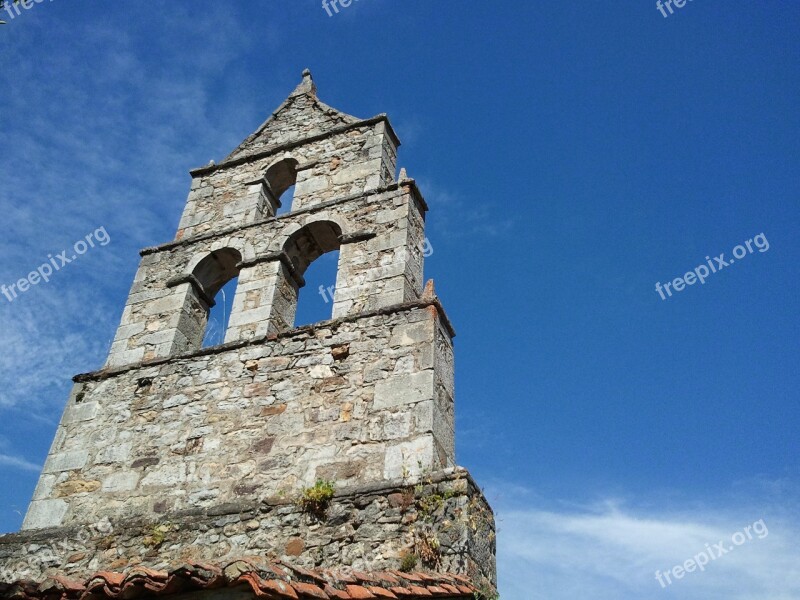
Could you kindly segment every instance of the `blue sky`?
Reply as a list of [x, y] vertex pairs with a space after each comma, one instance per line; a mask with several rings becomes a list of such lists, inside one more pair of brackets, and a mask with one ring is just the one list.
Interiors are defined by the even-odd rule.
[[[41, 2], [0, 28], [0, 150], [5, 158], [1, 184], [0, 283], [8, 285], [102, 226], [112, 238], [10, 303], [0, 295], [0, 531], [18, 530], [67, 396], [72, 375], [100, 367], [109, 348], [142, 248], [172, 239], [189, 187], [188, 169], [221, 159], [260, 124], [297, 84], [303, 67], [312, 68], [322, 101], [358, 117], [387, 112], [402, 140], [400, 163], [417, 180], [430, 205], [427, 234], [435, 251], [425, 265], [456, 328], [458, 460], [483, 484], [498, 513], [500, 586], [504, 599], [786, 599], [800, 597], [800, 519], [798, 319], [800, 100], [800, 5], [793, 3], [695, 0], [664, 19], [654, 2], [550, 2], [511, 0], [500, 3], [361, 0], [330, 18], [317, 0], [192, 4], [184, 2], [111, 3]], [[763, 518], [770, 535], [749, 542], [662, 590], [653, 572], [665, 571]], [[770, 245], [662, 301], [654, 284], [669, 282], [762, 233]], [[307, 289], [312, 313], [326, 308], [315, 287]]]

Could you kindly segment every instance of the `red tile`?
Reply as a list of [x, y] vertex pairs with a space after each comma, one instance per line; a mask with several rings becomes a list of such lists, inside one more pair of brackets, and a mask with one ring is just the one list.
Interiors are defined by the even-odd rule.
[[431, 597], [434, 595], [425, 588], [418, 586], [413, 586], [413, 585], [409, 588], [412, 594], [422, 597]]
[[324, 589], [325, 593], [333, 600], [350, 600], [351, 597], [346, 591], [337, 589], [333, 587], [329, 584], [327, 584]]
[[397, 586], [391, 588], [391, 591], [395, 594], [402, 597], [403, 596], [408, 596], [412, 594], [411, 590], [405, 587], [401, 587]]
[[302, 596], [306, 596], [310, 598], [317, 598], [323, 600], [330, 600], [330, 597], [317, 585], [298, 582], [293, 582], [292, 587]]
[[369, 591], [379, 598], [387, 598], [397, 600], [397, 596], [393, 593], [387, 589], [378, 587], [371, 586], [368, 587]]
[[400, 580], [390, 572], [381, 572], [379, 573], [375, 573], [374, 576], [377, 580], [384, 584], [395, 585], [399, 584]]
[[435, 595], [449, 595], [449, 592], [445, 589], [439, 586], [428, 586], [428, 588], [427, 588], [429, 592]]
[[356, 599], [368, 599], [366, 600], [377, 598], [369, 590], [361, 586], [357, 585], [347, 585], [347, 591], [351, 598]]
[[259, 586], [261, 590], [268, 591], [279, 594], [281, 594], [285, 597], [294, 600], [299, 600], [299, 597], [291, 585], [281, 580], [261, 580]]

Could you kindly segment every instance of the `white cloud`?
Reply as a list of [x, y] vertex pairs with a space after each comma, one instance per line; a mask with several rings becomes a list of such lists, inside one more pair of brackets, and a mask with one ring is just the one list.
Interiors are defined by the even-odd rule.
[[[0, 72], [5, 109], [0, 115], [0, 150], [13, 159], [0, 188], [0, 206], [5, 232], [0, 238], [0, 285], [10, 285], [99, 227], [106, 227], [113, 243], [95, 250], [12, 302], [0, 295], [0, 412], [14, 411], [14, 418], [33, 418], [54, 425], [66, 400], [72, 374], [100, 368], [123, 307], [125, 295], [133, 277], [140, 248], [172, 239], [189, 186], [188, 169], [223, 156], [236, 145], [227, 122], [236, 111], [216, 110], [224, 122], [214, 122], [214, 113], [209, 114], [214, 76], [248, 47], [241, 39], [236, 22], [224, 7], [209, 7], [198, 13], [187, 7], [171, 6], [145, 25], [164, 32], [155, 36], [165, 57], [181, 45], [211, 47], [214, 52], [179, 52], [180, 59], [160, 61], [156, 69], [142, 50], [134, 46], [134, 36], [89, 18], [66, 25], [52, 19], [45, 35], [52, 42], [47, 61], [31, 60], [24, 52], [25, 43], [36, 45], [32, 38], [9, 50], [14, 68]], [[146, 9], [138, 9], [138, 18], [153, 15]], [[31, 20], [30, 37], [36, 31]]]
[[[52, 281], [48, 287], [34, 288], [11, 303], [0, 297], [0, 343], [0, 381], [6, 382], [0, 389], [0, 409], [16, 409], [26, 418], [38, 419], [55, 425], [60, 415], [59, 406], [63, 406], [74, 374], [99, 367], [109, 346], [116, 311], [104, 312], [102, 303], [94, 304], [90, 287], [78, 284], [58, 286]], [[106, 331], [109, 338], [104, 341], [99, 335]], [[94, 326], [97, 330], [89, 333]]]
[[[422, 193], [432, 210], [430, 214], [430, 230], [434, 235], [443, 235], [449, 238], [469, 237], [473, 239], [477, 237], [485, 237], [492, 238], [508, 234], [513, 230], [514, 220], [506, 215], [500, 215], [484, 202], [469, 197], [468, 193], [459, 193], [442, 188], [433, 181], [423, 178], [415, 178]], [[414, 178], [413, 173], [408, 174]]]
[[[532, 496], [529, 505], [498, 506], [498, 564], [501, 594], [504, 600], [555, 600], [581, 598], [596, 600], [641, 600], [672, 598], [683, 600], [785, 600], [800, 598], [800, 549], [795, 542], [800, 531], [800, 522], [772, 504], [755, 502], [732, 508], [695, 505], [691, 511], [649, 507], [645, 509], [631, 508], [617, 501], [607, 501], [591, 507], [561, 506], [545, 508], [543, 500]], [[655, 577], [656, 570], [667, 571], [721, 542], [732, 551], [711, 561], [704, 571], [692, 571], [663, 589]], [[763, 518], [768, 534], [758, 527], [751, 529], [752, 538], [735, 548], [731, 537]], [[513, 496], [526, 496], [525, 491], [517, 488]]]
[[42, 467], [41, 466], [28, 461], [23, 458], [0, 453], [0, 465], [23, 470], [35, 472], [40, 472]]

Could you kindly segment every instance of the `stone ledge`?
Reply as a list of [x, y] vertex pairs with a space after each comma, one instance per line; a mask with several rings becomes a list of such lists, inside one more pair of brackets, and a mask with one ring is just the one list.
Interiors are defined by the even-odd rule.
[[210, 296], [195, 275], [190, 274], [188, 275], [181, 275], [174, 277], [166, 282], [167, 288], [172, 288], [187, 283], [192, 286], [200, 298], [209, 308], [214, 307], [216, 304], [215, 300]]
[[435, 309], [437, 316], [450, 337], [454, 338], [456, 334], [439, 298], [417, 300], [330, 320], [319, 322], [276, 334], [270, 334], [249, 340], [233, 342], [199, 350], [199, 351], [146, 361], [117, 368], [100, 370], [76, 375], [72, 380], [76, 383], [82, 383], [90, 381], [98, 381], [110, 378], [133, 371], [161, 365], [180, 360], [190, 359], [196, 357], [218, 354], [230, 351], [262, 344], [279, 339], [305, 335], [323, 328], [334, 328], [344, 323], [349, 323], [377, 316], [388, 315], [419, 309], [431, 308]]
[[251, 267], [268, 262], [281, 262], [295, 282], [300, 288], [304, 287], [306, 283], [304, 278], [298, 271], [285, 251], [280, 251], [271, 253], [257, 257], [251, 260], [239, 262], [236, 266], [237, 270]]
[[400, 182], [395, 182], [377, 189], [341, 197], [312, 206], [275, 217], [271, 217], [244, 225], [230, 227], [213, 232], [200, 234], [154, 246], [145, 248], [140, 251], [140, 256], [145, 256], [175, 249], [196, 243], [221, 237], [225, 237], [240, 231], [262, 226], [269, 223], [291, 219], [300, 215], [313, 213], [356, 200], [378, 195], [388, 192], [396, 191], [401, 188], [408, 188], [423, 213], [427, 212], [429, 208], [414, 179], [406, 179]]
[[[401, 491], [419, 484], [434, 485], [451, 482], [464, 481], [470, 489], [475, 489], [475, 495], [485, 502], [489, 511], [494, 514], [483, 492], [467, 469], [460, 467], [453, 467], [420, 477], [349, 486], [335, 491], [334, 500], [348, 500], [381, 496]], [[275, 496], [254, 502], [228, 503], [204, 509], [191, 509], [170, 513], [167, 518], [183, 520], [197, 518], [240, 516], [253, 516], [270, 508], [289, 507], [296, 505], [295, 500]], [[28, 530], [0, 535], [0, 546], [22, 542], [28, 543], [68, 536], [80, 532], [84, 527], [78, 526]], [[126, 523], [125, 528], [135, 528], [147, 522], [143, 519]]]
[[[303, 568], [330, 568], [351, 567], [361, 570], [396, 569], [404, 553], [412, 552], [420, 556], [420, 565], [429, 571], [458, 573], [476, 581], [486, 579], [495, 583], [494, 515], [483, 494], [465, 468], [453, 468], [417, 478], [338, 490], [323, 515], [308, 514], [294, 498], [266, 500], [249, 504], [231, 503], [207, 509], [177, 512], [117, 522], [112, 520], [103, 527], [70, 527], [27, 531], [0, 537], [0, 577], [39, 579], [57, 574], [76, 579], [98, 570], [114, 570], [140, 566], [161, 570], [186, 561], [213, 561], [250, 555], [274, 556], [290, 560]], [[436, 550], [433, 559], [424, 559], [424, 548]]]
[[225, 161], [219, 164], [201, 167], [190, 170], [190, 174], [194, 177], [205, 175], [221, 170], [241, 165], [302, 146], [362, 127], [369, 127], [384, 122], [387, 127], [387, 131], [391, 136], [398, 147], [402, 144], [393, 129], [386, 114], [380, 114], [371, 118], [358, 121], [337, 127], [325, 132], [294, 141], [279, 145], [251, 154], [247, 154], [239, 158]]

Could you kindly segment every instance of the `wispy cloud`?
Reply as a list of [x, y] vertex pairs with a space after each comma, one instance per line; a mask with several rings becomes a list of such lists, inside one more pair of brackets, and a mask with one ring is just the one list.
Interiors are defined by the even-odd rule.
[[0, 453], [0, 465], [32, 472], [40, 472], [42, 467], [42, 466], [33, 463], [23, 458]]
[[9, 453], [9, 449], [11, 445], [10, 441], [6, 438], [0, 435], [0, 466], [32, 472], [40, 472], [42, 467], [20, 456]]
[[[635, 508], [614, 499], [586, 507], [570, 505], [546, 506], [542, 499], [516, 488], [514, 497], [527, 496], [529, 504], [515, 502], [514, 506], [498, 507], [500, 531], [498, 542], [500, 588], [505, 598], [556, 600], [580, 597], [596, 600], [640, 600], [671, 598], [686, 600], [787, 600], [800, 597], [800, 551], [795, 542], [800, 531], [800, 520], [785, 510], [757, 503], [747, 506], [696, 506], [689, 512], [668, 507]], [[731, 536], [763, 518], [769, 535], [751, 540], [711, 562], [704, 572], [693, 571], [663, 590], [655, 577], [656, 570], [667, 571], [693, 557], [710, 545], [723, 541], [730, 547]]]
[[506, 215], [497, 214], [496, 207], [491, 207], [471, 197], [465, 192], [461, 193], [443, 188], [435, 182], [424, 178], [417, 179], [421, 191], [432, 209], [431, 214], [431, 231], [442, 234], [451, 238], [474, 237], [496, 237], [509, 233], [514, 228], [514, 220]]
[[[92, 19], [77, 19], [69, 23], [48, 19], [46, 32], [32, 19], [23, 34], [31, 38], [7, 48], [6, 58], [15, 68], [0, 72], [4, 109], [0, 115], [0, 150], [13, 159], [4, 171], [0, 194], [5, 236], [0, 237], [0, 284], [12, 285], [59, 252], [102, 225], [109, 232], [113, 242], [68, 266], [46, 285], [39, 285], [11, 303], [0, 297], [0, 411], [24, 412], [27, 417], [55, 423], [69, 388], [71, 375], [99, 367], [109, 346], [138, 260], [137, 249], [172, 239], [189, 186], [188, 169], [224, 155], [238, 141], [231, 137], [230, 111], [209, 112], [214, 76], [248, 47], [229, 11], [212, 7], [199, 13], [187, 7], [172, 6], [159, 11], [159, 19], [138, 22], [132, 14], [129, 26], [160, 30], [155, 56], [181, 55], [181, 60], [163, 60], [153, 69], [152, 58], [135, 45], [135, 34]], [[64, 51], [48, 52], [48, 60], [32, 60], [24, 52], [27, 43], [37, 48], [36, 35], [46, 37]], [[213, 48], [213, 52], [172, 52], [189, 44]]]
[[[60, 412], [52, 408], [65, 402], [72, 375], [100, 367], [105, 353], [110, 344], [116, 310], [105, 310], [103, 303], [92, 303], [92, 288], [79, 283], [62, 285], [51, 281], [50, 286], [30, 291], [10, 304], [4, 299], [0, 299], [0, 360], [0, 381], [5, 383], [0, 388], [0, 409], [20, 409], [27, 418], [36, 418], [55, 424]], [[105, 330], [108, 337], [104, 340], [101, 336]]]

